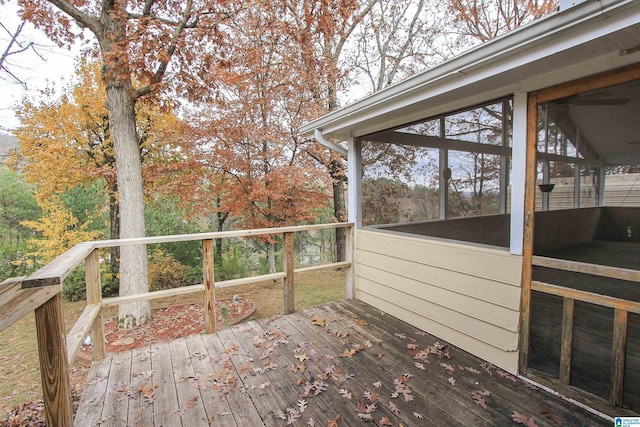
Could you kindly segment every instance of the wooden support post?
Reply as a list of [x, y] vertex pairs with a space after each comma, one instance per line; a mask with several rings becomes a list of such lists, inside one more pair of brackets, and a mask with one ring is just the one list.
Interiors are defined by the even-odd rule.
[[283, 262], [283, 269], [286, 275], [283, 281], [284, 289], [284, 314], [289, 314], [295, 312], [295, 297], [294, 274], [294, 236], [292, 232], [284, 233]]
[[563, 298], [562, 336], [561, 341], [560, 369], [559, 374], [560, 381], [564, 384], [570, 384], [573, 331], [574, 309], [575, 304], [573, 299], [569, 298]]
[[[86, 288], [87, 304], [102, 304], [101, 282], [99, 258], [99, 250], [95, 249], [89, 254], [85, 260], [85, 274]], [[93, 360], [100, 360], [104, 359], [106, 352], [103, 317], [102, 314], [102, 307], [93, 323], [91, 335], [92, 337], [92, 354]]]
[[210, 334], [216, 332], [217, 327], [216, 325], [215, 302], [215, 290], [214, 267], [214, 257], [213, 242], [212, 238], [207, 240], [203, 240], [203, 280], [205, 291], [205, 311], [204, 315], [205, 323], [205, 333]]
[[615, 309], [614, 319], [613, 344], [611, 366], [611, 388], [610, 405], [619, 407], [623, 406], [624, 388], [625, 359], [627, 335], [628, 311], [620, 309]]
[[345, 295], [345, 299], [353, 299], [355, 296], [355, 262], [354, 258], [355, 250], [355, 226], [352, 226], [347, 229], [346, 238], [346, 261], [351, 263], [346, 272]]
[[57, 292], [54, 296], [35, 310], [36, 327], [45, 413], [46, 425], [59, 427], [72, 426], [73, 422], [71, 392], [69, 376], [66, 344], [62, 311], [62, 300], [61, 293]]

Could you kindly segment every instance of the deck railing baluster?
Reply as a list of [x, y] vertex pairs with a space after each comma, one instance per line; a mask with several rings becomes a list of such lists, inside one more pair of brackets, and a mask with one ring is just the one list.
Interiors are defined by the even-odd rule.
[[572, 350], [574, 317], [574, 299], [565, 297], [563, 301], [562, 332], [560, 366], [559, 378], [562, 383], [566, 384], [570, 384]]
[[623, 403], [624, 388], [625, 359], [627, 335], [628, 311], [621, 309], [615, 309], [614, 316], [614, 325], [612, 345], [611, 374], [611, 390], [610, 401], [611, 405], [621, 407]]
[[[102, 295], [100, 269], [99, 256], [99, 249], [94, 249], [85, 260], [85, 273], [86, 289], [87, 305], [95, 304], [102, 305]], [[93, 322], [91, 335], [92, 355], [93, 360], [100, 360], [104, 359], [106, 351], [105, 340], [103, 316], [102, 315], [102, 308], [101, 308]]]
[[284, 293], [284, 314], [289, 314], [295, 312], [295, 294], [294, 271], [295, 267], [294, 262], [294, 235], [292, 232], [284, 233], [283, 258], [283, 270], [287, 276], [283, 279]]

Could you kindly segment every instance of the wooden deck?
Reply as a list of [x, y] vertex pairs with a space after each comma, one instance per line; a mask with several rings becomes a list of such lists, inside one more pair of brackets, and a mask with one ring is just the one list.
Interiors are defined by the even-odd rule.
[[209, 335], [197, 335], [113, 355], [92, 365], [75, 421], [77, 426], [246, 426], [299, 425], [365, 425], [369, 418], [372, 425], [417, 426], [434, 425], [473, 426], [517, 425], [533, 420], [537, 426], [611, 425], [611, 423], [530, 385], [471, 355], [451, 346], [365, 304], [355, 301], [341, 301], [285, 316], [240, 324]]

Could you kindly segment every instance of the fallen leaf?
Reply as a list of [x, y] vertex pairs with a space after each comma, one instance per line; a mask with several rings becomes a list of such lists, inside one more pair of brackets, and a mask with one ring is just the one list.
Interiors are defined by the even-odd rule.
[[380, 388], [382, 387], [382, 383], [379, 381], [374, 383], [373, 382], [373, 386], [376, 388]]
[[302, 400], [298, 400], [297, 405], [299, 409], [301, 414], [304, 413], [307, 408], [308, 403], [306, 400], [300, 399]]
[[309, 360], [309, 357], [304, 353], [302, 354], [298, 354], [294, 356], [297, 359], [301, 362], [304, 362], [305, 360]]
[[374, 419], [372, 415], [368, 413], [358, 413], [358, 417], [366, 422], [370, 422], [374, 421]]
[[352, 398], [352, 393], [345, 389], [340, 389], [339, 392], [340, 395], [345, 398], [351, 400]]
[[476, 403], [482, 407], [482, 408], [487, 409], [486, 401], [483, 396], [489, 396], [490, 394], [488, 391], [484, 390], [485, 391], [476, 390], [472, 392], [472, 398]]
[[387, 418], [389, 417], [382, 417], [379, 423], [380, 426], [393, 426], [393, 425], [389, 419]]
[[447, 372], [448, 370], [449, 375], [452, 375], [455, 371], [455, 370], [450, 364], [444, 363], [440, 363], [440, 366], [446, 370]]
[[400, 415], [400, 411], [396, 404], [392, 402], [389, 402], [389, 408], [394, 415], [398, 416]]
[[394, 335], [399, 338], [404, 339], [406, 339], [406, 335], [402, 333], [395, 333]]
[[565, 422], [562, 416], [561, 416], [550, 408], [543, 404], [540, 408], [542, 414], [556, 426], [560, 426], [565, 424]]
[[338, 422], [341, 416], [342, 415], [338, 414], [335, 419], [329, 421], [327, 425], [327, 427], [338, 427]]
[[340, 354], [338, 355], [341, 357], [346, 357], [351, 358], [356, 352], [356, 350], [352, 349], [346, 349]]
[[418, 418], [419, 419], [424, 419], [424, 416], [421, 414], [417, 412], [413, 412], [414, 417]]
[[527, 427], [538, 427], [533, 417], [528, 417], [527, 415], [517, 412], [513, 412], [512, 415], [512, 419], [515, 423], [523, 425]]
[[449, 383], [450, 382], [452, 386], [454, 386], [456, 381], [455, 378], [451, 377], [449, 378], [448, 379]]
[[471, 367], [465, 367], [466, 370], [472, 373], [476, 374], [480, 374], [481, 372]]
[[364, 391], [363, 394], [364, 397], [371, 402], [374, 402], [378, 400], [378, 394], [369, 392], [370, 391]]
[[311, 319], [311, 324], [317, 326], [325, 327], [326, 323], [325, 318], [315, 317]]
[[416, 362], [415, 361], [414, 365], [417, 369], [418, 368], [422, 370], [426, 370], [425, 366], [422, 363]]

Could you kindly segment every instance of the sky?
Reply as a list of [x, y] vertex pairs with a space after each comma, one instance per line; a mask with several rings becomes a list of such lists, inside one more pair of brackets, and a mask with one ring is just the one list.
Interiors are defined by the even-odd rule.
[[[19, 84], [14, 82], [4, 73], [0, 73], [0, 132], [6, 132], [16, 128], [19, 124], [14, 113], [15, 105], [21, 101], [24, 96], [38, 97], [39, 91], [54, 83], [58, 87], [65, 81], [70, 81], [74, 75], [74, 70], [79, 50], [71, 51], [59, 48], [46, 37], [43, 32], [34, 28], [31, 24], [27, 24], [21, 33], [23, 42], [33, 41], [37, 44], [37, 48], [44, 60], [31, 51], [27, 51], [10, 57], [5, 61], [5, 65], [9, 64], [10, 70], [28, 84], [26, 90]], [[3, 5], [0, 14], [0, 22], [12, 33], [18, 26], [20, 21], [17, 15], [17, 8], [15, 0], [11, 0]], [[4, 51], [10, 40], [10, 35], [0, 27], [0, 54]]]

